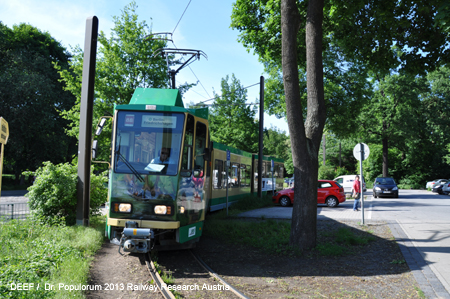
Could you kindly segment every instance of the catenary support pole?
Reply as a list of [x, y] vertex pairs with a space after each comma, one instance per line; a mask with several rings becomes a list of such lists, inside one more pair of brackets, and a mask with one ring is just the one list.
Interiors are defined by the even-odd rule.
[[264, 78], [262, 75], [260, 78], [260, 105], [259, 126], [259, 147], [258, 158], [259, 156], [258, 163], [258, 197], [262, 199], [262, 180], [263, 158], [263, 140], [264, 118]]
[[77, 198], [76, 225], [89, 226], [90, 204], [90, 181], [91, 153], [92, 124], [93, 116], [94, 89], [95, 77], [95, 70], [98, 32], [98, 18], [95, 16], [87, 18], [86, 23], [85, 42], [82, 80], [80, 114], [79, 142], [78, 153], [78, 167]]

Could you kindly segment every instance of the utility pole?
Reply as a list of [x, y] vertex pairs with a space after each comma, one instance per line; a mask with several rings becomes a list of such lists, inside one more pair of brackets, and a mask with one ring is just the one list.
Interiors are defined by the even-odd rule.
[[258, 163], [258, 197], [262, 199], [262, 178], [263, 156], [263, 140], [264, 118], [264, 78], [262, 75], [260, 78], [260, 103], [259, 130], [259, 149], [258, 158], [259, 156]]
[[83, 66], [80, 113], [79, 145], [78, 150], [78, 167], [77, 198], [76, 225], [89, 226], [90, 206], [90, 182], [91, 150], [92, 127], [95, 75], [96, 55], [98, 31], [98, 18], [95, 16], [86, 19], [85, 44]]

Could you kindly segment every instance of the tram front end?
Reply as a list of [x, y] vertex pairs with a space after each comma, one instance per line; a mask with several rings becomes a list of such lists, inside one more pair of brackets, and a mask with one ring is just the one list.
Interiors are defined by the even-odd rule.
[[135, 91], [129, 105], [117, 105], [114, 112], [113, 123], [111, 166], [109, 177], [108, 206], [106, 233], [111, 242], [120, 246], [118, 251], [144, 253], [153, 249], [162, 250], [192, 248], [201, 236], [208, 200], [205, 192], [208, 179], [206, 168], [210, 157], [207, 109], [188, 110], [184, 108], [178, 90], [170, 89], [144, 89], [140, 88]]

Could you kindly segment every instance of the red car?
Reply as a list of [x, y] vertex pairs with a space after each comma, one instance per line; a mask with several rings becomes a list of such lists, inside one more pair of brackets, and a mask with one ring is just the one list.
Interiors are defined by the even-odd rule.
[[[330, 180], [318, 180], [318, 204], [325, 204], [329, 207], [335, 207], [346, 200], [344, 189], [340, 184], [334, 181]], [[278, 203], [282, 206], [288, 206], [293, 204], [294, 196], [294, 188], [289, 188], [278, 192], [276, 192], [272, 198], [274, 203]]]

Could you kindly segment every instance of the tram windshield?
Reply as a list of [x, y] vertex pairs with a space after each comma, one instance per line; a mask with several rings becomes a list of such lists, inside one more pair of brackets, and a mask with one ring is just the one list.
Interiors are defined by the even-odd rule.
[[183, 133], [184, 119], [185, 115], [181, 113], [161, 112], [118, 111], [114, 156], [115, 155], [114, 165], [115, 172], [122, 173], [156, 174], [169, 175], [176, 175], [178, 171], [181, 144]]

